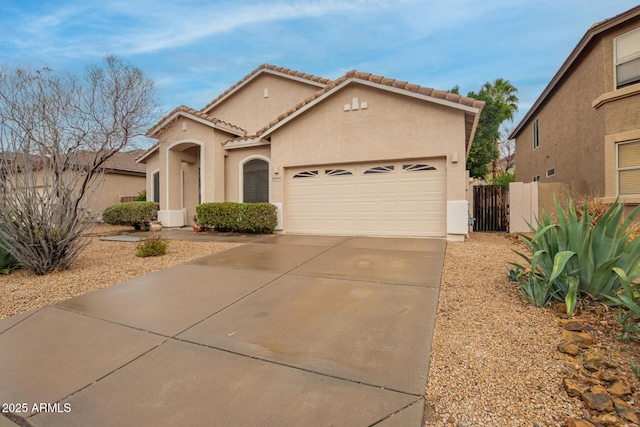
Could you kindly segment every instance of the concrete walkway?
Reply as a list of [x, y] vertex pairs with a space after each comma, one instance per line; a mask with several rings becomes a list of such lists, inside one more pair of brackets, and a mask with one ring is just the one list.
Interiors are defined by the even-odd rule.
[[[254, 238], [251, 243], [100, 290], [48, 307], [0, 321], [0, 404], [19, 425], [48, 426], [370, 426], [393, 427], [421, 426], [424, 410], [424, 396], [445, 244], [445, 240], [280, 235]], [[0, 427], [15, 425], [0, 415]]]

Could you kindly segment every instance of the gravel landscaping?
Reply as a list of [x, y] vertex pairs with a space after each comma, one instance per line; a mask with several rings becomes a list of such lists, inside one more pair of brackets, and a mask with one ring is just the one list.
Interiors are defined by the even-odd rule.
[[[570, 418], [594, 418], [580, 399], [568, 395], [562, 379], [578, 371], [579, 359], [558, 351], [568, 321], [554, 308], [535, 308], [522, 298], [516, 286], [509, 282], [505, 273], [506, 262], [519, 259], [510, 249], [521, 247], [517, 240], [505, 234], [474, 234], [468, 242], [448, 242], [439, 300], [426, 395], [425, 426], [526, 426], [530, 427], [565, 426]], [[34, 309], [235, 246], [231, 243], [170, 241], [167, 254], [161, 257], [139, 258], [135, 256], [136, 243], [101, 241], [95, 236], [70, 269], [39, 277], [25, 271], [15, 271], [7, 276], [0, 276], [0, 319]], [[640, 383], [632, 376], [628, 361], [633, 358], [640, 363], [640, 345], [631, 343], [623, 343], [615, 339], [616, 324], [613, 315], [601, 306], [592, 311], [584, 310], [576, 319], [588, 326], [598, 338], [592, 347], [606, 355], [608, 363], [632, 386], [633, 394], [623, 397], [632, 409], [638, 407]], [[113, 234], [117, 229], [102, 228], [103, 234]], [[618, 423], [609, 425], [623, 426], [636, 424]]]
[[[563, 379], [569, 375], [577, 362], [569, 356], [558, 351], [558, 346], [563, 340], [563, 327], [567, 322], [556, 310], [549, 308], [536, 308], [522, 299], [516, 286], [510, 283], [505, 274], [506, 262], [519, 260], [511, 249], [521, 246], [513, 237], [503, 234], [474, 233], [466, 243], [448, 243], [430, 363], [429, 380], [426, 395], [426, 426], [529, 426], [565, 426], [569, 418], [595, 418], [579, 399], [568, 396], [563, 386]], [[639, 345], [622, 343], [615, 339], [615, 321], [611, 316], [596, 316], [586, 312], [576, 319], [592, 326], [596, 332], [598, 350], [607, 355], [610, 363], [618, 367], [622, 375], [638, 389], [640, 385], [632, 376], [629, 361], [632, 356], [640, 362]], [[631, 406], [637, 408], [639, 395], [637, 391], [628, 399]], [[614, 425], [635, 425], [622, 423]]]
[[[153, 272], [236, 246], [237, 243], [169, 241], [166, 255], [142, 258], [135, 256], [137, 244], [132, 242], [112, 242], [99, 240], [99, 235], [112, 235], [121, 230], [116, 227], [100, 226], [99, 231], [95, 232], [88, 247], [83, 251], [68, 270], [60, 271], [44, 276], [38, 276], [23, 270], [14, 271], [9, 275], [0, 275], [0, 319], [51, 304]], [[125, 231], [132, 231], [129, 226]]]

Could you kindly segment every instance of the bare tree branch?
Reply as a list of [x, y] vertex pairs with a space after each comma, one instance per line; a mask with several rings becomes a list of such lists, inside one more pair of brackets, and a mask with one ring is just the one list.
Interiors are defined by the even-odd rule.
[[106, 58], [102, 66], [89, 67], [82, 77], [55, 74], [51, 69], [0, 69], [0, 245], [12, 254], [24, 266], [37, 274], [45, 274], [56, 269], [66, 269], [88, 243], [82, 236], [94, 219], [93, 202], [101, 187], [106, 162], [117, 152], [134, 144], [136, 137], [144, 134], [156, 112], [157, 103], [153, 82], [147, 79], [141, 71], [111, 56]]

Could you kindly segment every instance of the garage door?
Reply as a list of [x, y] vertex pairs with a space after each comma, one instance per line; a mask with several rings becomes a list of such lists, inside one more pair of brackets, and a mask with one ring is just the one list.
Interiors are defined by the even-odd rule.
[[387, 236], [433, 236], [442, 237], [446, 235], [446, 185], [445, 162], [442, 158], [400, 162], [394, 161], [359, 164], [298, 168], [287, 170], [287, 201], [285, 208], [287, 232], [294, 233]]

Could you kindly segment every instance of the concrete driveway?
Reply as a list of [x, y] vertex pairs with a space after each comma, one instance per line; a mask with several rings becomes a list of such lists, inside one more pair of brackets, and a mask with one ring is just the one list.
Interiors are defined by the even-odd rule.
[[[0, 321], [0, 402], [4, 415], [25, 426], [358, 426], [421, 426], [432, 336], [446, 242], [442, 240], [280, 235], [254, 239], [251, 243], [71, 299], [62, 303]], [[0, 427], [15, 425], [7, 418], [0, 417]]]

